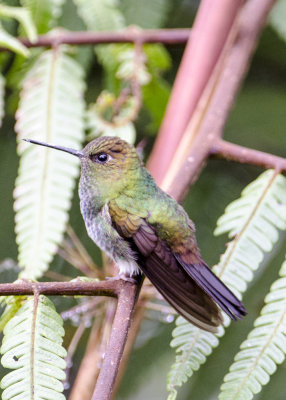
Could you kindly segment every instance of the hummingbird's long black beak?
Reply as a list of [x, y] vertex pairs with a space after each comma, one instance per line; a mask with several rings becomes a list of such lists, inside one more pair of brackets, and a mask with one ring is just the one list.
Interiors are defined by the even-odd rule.
[[24, 141], [43, 146], [55, 149], [69, 153], [76, 156], [80, 158], [83, 157], [83, 153], [80, 151], [65, 147], [52, 145], [46, 143], [33, 140], [29, 139], [23, 139]]

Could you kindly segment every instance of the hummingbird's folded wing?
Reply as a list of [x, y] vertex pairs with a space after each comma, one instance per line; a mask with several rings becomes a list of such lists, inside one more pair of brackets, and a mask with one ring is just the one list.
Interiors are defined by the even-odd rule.
[[203, 329], [213, 332], [217, 331], [216, 327], [222, 323], [222, 316], [218, 305], [233, 319], [241, 318], [246, 312], [242, 304], [228, 288], [215, 276], [204, 262], [193, 254], [189, 252], [190, 263], [184, 254], [184, 259], [170, 248], [167, 243], [160, 238], [155, 229], [148, 221], [141, 216], [131, 214], [119, 208], [114, 202], [110, 207], [110, 213], [113, 224], [120, 235], [129, 242], [134, 253], [137, 258], [137, 262], [140, 268], [166, 300], [171, 304], [176, 311], [193, 324]]
[[144, 273], [161, 294], [179, 314], [195, 325], [205, 330], [213, 332], [217, 332], [217, 326], [221, 324], [222, 320], [221, 312], [215, 303], [188, 275], [177, 261], [171, 250], [162, 239], [159, 238], [154, 228], [144, 219], [134, 215], [125, 213], [117, 208], [113, 204], [113, 210], [110, 206], [110, 213], [114, 226], [120, 235], [128, 241], [137, 259], [138, 264]]
[[146, 223], [140, 226], [130, 239], [133, 244], [132, 248], [138, 255], [138, 264], [144, 273], [162, 295], [173, 307], [176, 311], [190, 322], [199, 327], [205, 330], [214, 332], [218, 331], [216, 327], [222, 323], [222, 318], [220, 310], [210, 296], [205, 293], [188, 275], [176, 260], [170, 249], [161, 239], [156, 236], [155, 230]]

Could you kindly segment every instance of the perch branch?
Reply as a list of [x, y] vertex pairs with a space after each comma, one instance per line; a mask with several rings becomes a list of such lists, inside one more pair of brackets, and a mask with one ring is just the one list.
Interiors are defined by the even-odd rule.
[[117, 307], [109, 340], [106, 350], [104, 359], [99, 374], [94, 393], [93, 392], [92, 400], [109, 400], [111, 397], [115, 381], [119, 367], [126, 342], [128, 333], [135, 307], [136, 302], [140, 291], [143, 280], [142, 275], [138, 275], [137, 284], [130, 287], [124, 285], [119, 293]]
[[71, 392], [68, 400], [90, 400], [92, 396], [102, 363], [108, 341], [112, 328], [116, 307], [116, 302], [112, 301], [108, 301], [101, 299], [103, 303], [102, 308], [100, 313], [97, 312], [93, 322], [87, 345], [85, 351], [85, 353], [79, 367], [76, 377], [73, 383]]
[[118, 297], [123, 287], [125, 286], [130, 287], [137, 285], [128, 281], [118, 280], [111, 280], [95, 282], [88, 282], [78, 279], [71, 282], [41, 282], [35, 283], [24, 280], [11, 283], [0, 284], [0, 295], [3, 296], [12, 295], [16, 296], [20, 295], [33, 295], [36, 291], [40, 294], [56, 296], [72, 296], [76, 295], [95, 296], [93, 295], [101, 296]]

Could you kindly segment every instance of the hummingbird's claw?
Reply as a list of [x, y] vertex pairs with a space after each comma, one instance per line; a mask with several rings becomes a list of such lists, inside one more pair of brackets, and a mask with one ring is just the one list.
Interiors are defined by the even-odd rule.
[[120, 280], [118, 279], [123, 280], [129, 282], [133, 284], [137, 283], [137, 280], [136, 279], [122, 273], [112, 277], [105, 277], [106, 280]]

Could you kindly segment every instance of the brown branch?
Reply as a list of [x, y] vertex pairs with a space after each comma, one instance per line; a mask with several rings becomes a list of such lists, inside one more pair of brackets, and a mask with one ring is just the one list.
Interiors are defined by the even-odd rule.
[[286, 171], [286, 158], [284, 158], [260, 151], [253, 149], [248, 148], [235, 144], [226, 141], [219, 138], [212, 146], [210, 150], [210, 155], [212, 155], [229, 160], [234, 161], [260, 166], [266, 168], [270, 168], [274, 169], [278, 172]]
[[[182, 200], [191, 184], [195, 181], [209, 155], [214, 144], [222, 136], [224, 126], [236, 95], [249, 66], [250, 58], [256, 46], [259, 35], [266, 21], [267, 16], [275, 0], [249, 0], [242, 10], [237, 27], [233, 27], [237, 30], [236, 38], [223, 65], [220, 75], [204, 116], [201, 120], [197, 133], [187, 152], [186, 151], [186, 143], [182, 140], [181, 148], [178, 148], [168, 171], [168, 181], [164, 186], [170, 194]], [[191, 120], [184, 134], [186, 140], [191, 133], [193, 128], [193, 121]], [[182, 154], [185, 155], [182, 162]]]
[[133, 285], [130, 287], [124, 285], [119, 293], [117, 307], [114, 319], [111, 333], [105, 355], [92, 398], [92, 400], [109, 400], [111, 397], [115, 381], [125, 346], [136, 302], [140, 291], [143, 280], [142, 274], [137, 277], [137, 285]]
[[11, 283], [0, 284], [0, 296], [15, 295], [13, 296], [29, 295], [33, 295], [36, 291], [40, 294], [57, 296], [61, 296], [65, 295], [70, 296], [80, 295], [91, 296], [101, 296], [118, 297], [123, 287], [132, 287], [137, 285], [128, 281], [118, 280], [111, 280], [95, 282], [85, 282], [78, 279], [71, 282], [41, 282], [35, 283], [24, 280]]
[[27, 47], [55, 47], [62, 44], [79, 45], [93, 45], [107, 43], [162, 43], [170, 45], [184, 43], [189, 39], [190, 29], [169, 29], [147, 30], [142, 30], [136, 27], [131, 26], [121, 31], [111, 31], [103, 32], [83, 31], [69, 32], [59, 29], [52, 34], [40, 35], [34, 43], [25, 38], [18, 39]]
[[106, 301], [103, 305], [105, 310], [103, 315], [99, 315], [97, 314], [92, 327], [84, 355], [79, 367], [76, 378], [73, 383], [72, 390], [68, 400], [90, 400], [94, 391], [96, 381], [98, 377], [104, 355], [112, 327], [116, 306], [114, 301]]
[[[230, 31], [234, 24], [235, 19], [242, 5], [242, 1], [202, 0], [200, 5], [192, 31], [192, 33], [189, 39], [178, 71], [163, 121], [151, 155], [148, 162], [148, 165], [158, 183], [161, 184], [164, 176], [168, 175], [167, 170], [190, 119], [196, 108], [203, 91], [226, 43]], [[164, 157], [162, 157], [162, 147], [164, 150]], [[160, 164], [156, 161], [160, 157]]]

